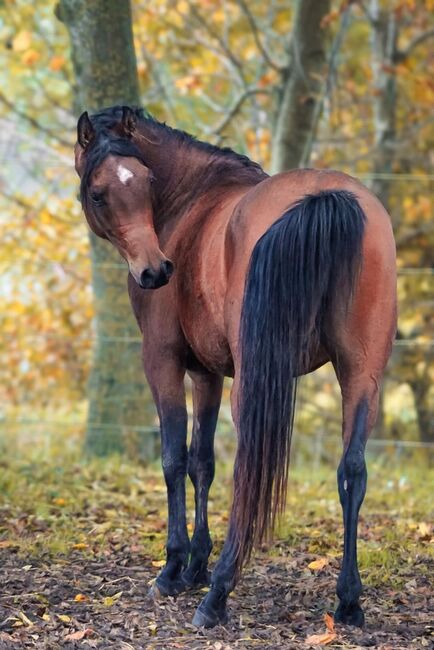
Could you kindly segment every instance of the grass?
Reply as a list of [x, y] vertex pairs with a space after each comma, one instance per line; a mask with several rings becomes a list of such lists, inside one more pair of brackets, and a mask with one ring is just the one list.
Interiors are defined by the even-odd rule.
[[[29, 447], [9, 459], [4, 455], [0, 476], [0, 548], [9, 549], [23, 558], [66, 557], [73, 552], [96, 557], [121, 544], [128, 543], [140, 548], [142, 554], [157, 560], [163, 558], [166, 532], [166, 503], [164, 481], [158, 464], [145, 467], [118, 457], [82, 461], [78, 446], [64, 452], [59, 448], [49, 456]], [[359, 554], [361, 572], [367, 584], [390, 580], [391, 575], [398, 575], [401, 563], [411, 561], [422, 551], [432, 556], [434, 547], [431, 541], [432, 497], [433, 471], [410, 466], [387, 468], [380, 461], [370, 462], [368, 490], [361, 516]], [[282, 548], [301, 547], [311, 554], [336, 556], [341, 552], [343, 532], [334, 472], [322, 467], [313, 474], [307, 466], [294, 468], [291, 473], [286, 514], [277, 531], [275, 545], [267, 550], [274, 555], [280, 553]], [[225, 534], [231, 491], [230, 467], [218, 467], [210, 499], [210, 524], [217, 549], [221, 546]], [[188, 488], [188, 507], [189, 521], [193, 521], [193, 494]]]

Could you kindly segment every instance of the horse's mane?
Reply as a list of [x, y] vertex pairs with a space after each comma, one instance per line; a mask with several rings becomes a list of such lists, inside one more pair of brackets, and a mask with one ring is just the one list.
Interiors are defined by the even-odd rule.
[[[151, 114], [142, 108], [138, 107], [130, 107], [137, 122], [138, 128], [148, 126], [153, 132], [161, 138], [163, 144], [170, 140], [180, 146], [190, 146], [195, 150], [204, 152], [214, 159], [219, 159], [224, 160], [228, 163], [233, 163], [238, 167], [252, 172], [252, 174], [258, 183], [258, 176], [263, 178], [267, 176], [259, 164], [251, 160], [245, 155], [237, 153], [229, 147], [221, 147], [199, 140], [194, 136], [182, 130], [176, 129], [156, 120]], [[123, 107], [119, 105], [103, 109], [91, 116], [92, 124], [97, 131], [104, 131], [108, 132], [115, 128], [121, 121], [122, 117]]]
[[158, 121], [141, 108], [129, 108], [136, 122], [137, 138], [122, 137], [123, 106], [112, 106], [89, 116], [95, 132], [94, 137], [86, 151], [86, 163], [81, 182], [80, 193], [83, 207], [87, 207], [89, 199], [88, 192], [91, 175], [108, 155], [135, 157], [152, 170], [156, 178], [153, 190], [154, 200], [154, 223], [157, 228], [175, 218], [180, 218], [187, 208], [196, 203], [199, 195], [203, 195], [210, 191], [217, 201], [222, 195], [222, 190], [237, 186], [253, 186], [265, 179], [267, 175], [258, 164], [250, 160], [247, 156], [237, 153], [228, 147], [219, 147], [199, 140], [184, 131], [176, 129]]

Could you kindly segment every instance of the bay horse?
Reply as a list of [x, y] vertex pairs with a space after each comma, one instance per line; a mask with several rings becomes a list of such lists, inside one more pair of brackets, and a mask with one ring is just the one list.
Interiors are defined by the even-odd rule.
[[[362, 587], [357, 564], [357, 518], [366, 490], [365, 444], [376, 419], [381, 378], [390, 353], [396, 327], [396, 254], [390, 218], [378, 199], [354, 178], [336, 171], [300, 169], [269, 177], [259, 165], [227, 148], [218, 148], [162, 124], [138, 108], [115, 106], [93, 114], [83, 113], [78, 121], [74, 163], [81, 180], [81, 200], [88, 224], [95, 234], [110, 241], [129, 265], [128, 287], [132, 308], [143, 336], [143, 365], [156, 404], [161, 425], [162, 465], [168, 493], [168, 535], [166, 564], [153, 585], [153, 595], [166, 596], [209, 583], [207, 564], [212, 545], [207, 522], [207, 498], [214, 475], [214, 436], [225, 376], [234, 377], [230, 401], [238, 442], [234, 472], [234, 493], [226, 542], [211, 577], [210, 589], [197, 609], [192, 623], [207, 627], [227, 622], [227, 599], [253, 549], [271, 530], [285, 503], [296, 379], [331, 360], [341, 389], [343, 410], [343, 453], [336, 476], [343, 513], [344, 537], [343, 561], [337, 584], [338, 605], [334, 620], [361, 627], [365, 616], [359, 603]], [[195, 488], [195, 530], [190, 542], [186, 524], [185, 483], [187, 472]], [[194, 415], [191, 443], [187, 450], [187, 416], [184, 380], [186, 373], [192, 378]]]

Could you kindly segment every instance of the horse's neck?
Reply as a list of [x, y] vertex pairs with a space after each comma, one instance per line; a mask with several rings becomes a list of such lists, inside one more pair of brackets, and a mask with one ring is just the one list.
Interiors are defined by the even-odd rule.
[[141, 139], [139, 143], [155, 178], [154, 185], [154, 225], [157, 233], [174, 227], [183, 216], [199, 203], [208, 204], [210, 199], [226, 188], [234, 189], [238, 184], [242, 187], [256, 184], [265, 178], [266, 174], [260, 170], [249, 170], [235, 159], [220, 158], [188, 142], [180, 142], [176, 135], [162, 131], [160, 125], [146, 124], [141, 129]]

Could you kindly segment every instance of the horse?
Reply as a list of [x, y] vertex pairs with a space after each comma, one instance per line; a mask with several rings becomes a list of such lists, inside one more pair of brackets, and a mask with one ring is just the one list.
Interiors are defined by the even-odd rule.
[[[219, 148], [163, 124], [139, 108], [116, 106], [79, 117], [75, 153], [82, 205], [90, 229], [98, 236], [109, 240], [128, 264], [128, 289], [132, 308], [143, 337], [143, 366], [160, 417], [162, 465], [168, 496], [168, 534], [165, 564], [151, 590], [152, 596], [163, 597], [209, 584], [208, 559], [212, 546], [207, 517], [208, 492], [214, 477], [214, 437], [225, 375], [233, 378], [230, 406], [237, 433], [233, 499], [226, 540], [210, 579], [210, 588], [194, 614], [193, 625], [209, 627], [228, 622], [227, 600], [255, 546], [269, 534], [285, 503], [297, 378], [331, 361], [341, 389], [343, 418], [342, 435], [343, 449], [337, 472], [338, 491], [343, 513], [344, 531], [343, 557], [336, 592], [339, 599], [334, 621], [362, 627], [365, 617], [359, 601], [362, 588], [357, 561], [358, 513], [366, 492], [367, 476], [364, 448], [377, 416], [380, 384], [396, 331], [396, 253], [390, 217], [378, 199], [356, 179], [338, 171], [299, 169], [268, 176], [258, 164], [228, 148]], [[195, 528], [190, 542], [186, 522], [185, 487], [187, 472], [195, 489]], [[193, 417], [191, 444], [187, 449], [187, 416], [184, 380], [187, 373], [192, 379]]]

